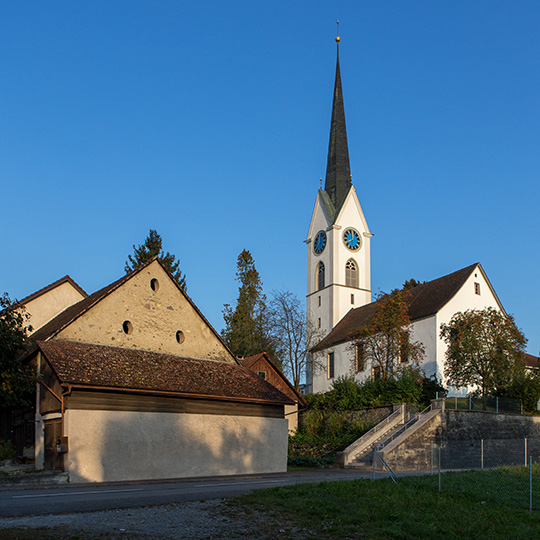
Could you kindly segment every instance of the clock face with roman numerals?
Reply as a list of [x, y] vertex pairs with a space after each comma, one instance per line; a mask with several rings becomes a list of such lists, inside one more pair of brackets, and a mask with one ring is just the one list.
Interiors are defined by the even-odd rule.
[[314, 253], [318, 255], [322, 253], [324, 250], [327, 242], [327, 238], [326, 233], [324, 230], [320, 230], [317, 234], [315, 238], [314, 245]]
[[346, 228], [343, 234], [343, 241], [345, 245], [349, 250], [354, 251], [358, 251], [361, 246], [361, 238], [359, 233], [353, 228]]

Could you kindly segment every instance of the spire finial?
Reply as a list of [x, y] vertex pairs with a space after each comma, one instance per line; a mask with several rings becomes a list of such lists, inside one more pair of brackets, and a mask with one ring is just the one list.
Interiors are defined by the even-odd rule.
[[337, 27], [337, 35], [335, 39], [336, 43], [338, 43], [338, 46], [340, 41], [339, 30], [339, 20], [336, 21]]

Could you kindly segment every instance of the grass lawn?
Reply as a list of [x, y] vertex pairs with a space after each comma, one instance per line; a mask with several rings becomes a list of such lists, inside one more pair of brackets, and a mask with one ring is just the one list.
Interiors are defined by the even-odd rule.
[[[524, 467], [504, 468], [485, 471], [452, 472], [443, 474], [441, 480], [442, 491], [438, 492], [438, 475], [399, 477], [396, 485], [388, 478], [374, 481], [367, 479], [344, 482], [309, 484], [256, 491], [250, 494], [230, 499], [221, 511], [237, 525], [235, 538], [265, 540], [331, 540], [354, 539], [387, 540], [439, 540], [463, 538], [467, 540], [528, 540], [540, 538], [540, 465], [533, 468], [535, 483], [533, 488], [535, 512], [528, 511], [529, 471]], [[116, 540], [127, 537], [115, 534], [71, 533], [61, 529], [19, 529], [0, 529], [0, 539], [21, 540]], [[222, 538], [230, 538], [224, 530]]]
[[[510, 540], [540, 538], [540, 511], [530, 512], [522, 507], [528, 508], [528, 471], [524, 468], [490, 470], [442, 474], [442, 491], [438, 493], [438, 476], [432, 476], [399, 478], [396, 485], [390, 479], [324, 483], [316, 485], [303, 485], [255, 492], [231, 501], [239, 509], [268, 512], [273, 516], [283, 516], [293, 531], [288, 536], [286, 522], [280, 538], [331, 539], [363, 538], [386, 540], [394, 539], [435, 540], [455, 538], [501, 540]], [[537, 495], [540, 499], [540, 479], [537, 475]]]

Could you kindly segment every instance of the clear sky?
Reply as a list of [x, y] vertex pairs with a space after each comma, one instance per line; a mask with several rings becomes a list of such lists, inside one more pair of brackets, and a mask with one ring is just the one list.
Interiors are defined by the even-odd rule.
[[165, 249], [177, 256], [187, 277], [188, 293], [218, 331], [223, 327], [221, 308], [237, 299], [236, 258], [243, 248], [251, 250], [268, 295], [272, 289], [288, 289], [304, 299], [306, 288], [306, 235], [320, 179], [325, 174], [335, 63], [335, 20], [340, 18], [340, 58], [353, 181], [372, 233], [372, 290], [397, 288], [407, 279], [430, 280], [480, 261], [503, 303], [529, 338], [528, 351], [537, 355], [540, 349], [539, 201], [540, 194], [540, 4], [537, 0], [503, 1], [282, 1], [50, 1], [3, 2], [0, 7], [0, 148], [1, 242], [0, 289], [19, 299], [69, 273], [89, 294], [122, 276], [126, 258], [154, 227], [162, 235]]

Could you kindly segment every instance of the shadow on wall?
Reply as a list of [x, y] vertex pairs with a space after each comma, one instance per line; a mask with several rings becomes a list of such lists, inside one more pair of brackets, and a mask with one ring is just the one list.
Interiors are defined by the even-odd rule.
[[70, 449], [67, 466], [71, 482], [92, 482], [174, 478], [255, 473], [282, 472], [286, 470], [287, 454], [287, 420], [281, 419], [256, 417], [115, 411], [71, 411], [70, 426]]

